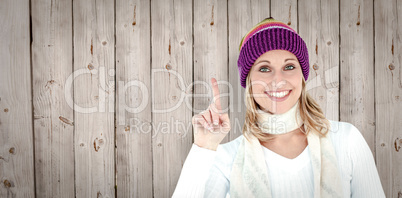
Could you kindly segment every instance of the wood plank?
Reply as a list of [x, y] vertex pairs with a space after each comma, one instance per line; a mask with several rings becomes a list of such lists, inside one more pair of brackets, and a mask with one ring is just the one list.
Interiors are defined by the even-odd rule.
[[398, 11], [402, 10], [402, 3], [397, 0], [388, 0], [384, 1], [374, 1], [375, 29], [375, 84], [376, 140], [376, 161], [383, 188], [387, 197], [402, 197], [402, 166], [399, 165], [402, 163], [401, 149], [402, 145], [402, 124], [401, 120], [402, 114], [402, 69], [401, 65], [402, 45], [401, 39], [402, 35], [402, 16]]
[[309, 52], [310, 68], [310, 73], [306, 85], [307, 92], [312, 96], [322, 109], [328, 119], [339, 121], [339, 1], [333, 0], [307, 0], [305, 1], [299, 1], [298, 8], [299, 35], [301, 36], [306, 43]]
[[341, 60], [340, 67], [340, 120], [354, 124], [360, 131], [365, 138], [375, 157], [374, 143], [375, 123], [374, 100], [374, 65], [373, 14], [373, 0], [359, 0], [353, 1], [345, 0], [341, 0], [340, 5], [340, 35], [341, 39], [340, 60]]
[[114, 97], [115, 93], [114, 88], [114, 45], [114, 1], [106, 1], [89, 0], [87, 1], [73, 1], [74, 67], [74, 71], [76, 76], [74, 80], [74, 111], [75, 135], [74, 139], [75, 145], [75, 161], [76, 197], [114, 197], [115, 193], [114, 130]]
[[295, 30], [298, 31], [298, 20], [297, 16], [298, 12], [298, 1], [296, 0], [271, 0], [271, 8], [270, 6], [271, 15], [273, 18], [281, 21], [288, 25]]
[[10, 0], [6, 1], [0, 1], [0, 44], [0, 111], [0, 197], [35, 197], [34, 180], [34, 157], [32, 122], [32, 107], [30, 50], [29, 1], [17, 0], [15, 1]]
[[229, 140], [233, 140], [242, 134], [243, 127], [245, 120], [246, 109], [245, 100], [245, 89], [240, 84], [240, 80], [237, 62], [239, 54], [239, 46], [242, 38], [251, 28], [262, 20], [270, 16], [269, 8], [270, 0], [254, 0], [250, 1], [238, 0], [232, 0], [228, 2], [229, 48], [229, 82], [231, 89], [229, 89], [231, 98], [229, 103], [230, 107], [231, 130], [229, 134]]
[[151, 94], [150, 90], [151, 64], [150, 47], [151, 49], [150, 36], [150, 2], [138, 0], [116, 0], [116, 78], [117, 82], [116, 107], [116, 143], [117, 197], [153, 197], [152, 166], [152, 136], [150, 124], [151, 122]]
[[[152, 88], [152, 125], [153, 171], [154, 197], [171, 197], [175, 188], [184, 162], [192, 145], [192, 127], [191, 123], [192, 115], [191, 106], [192, 102], [191, 97], [191, 88], [193, 70], [192, 67], [192, 49], [193, 45], [192, 38], [192, 12], [193, 8], [192, 1], [184, 0], [153, 0], [151, 3], [151, 28], [152, 34], [151, 38], [152, 52]], [[191, 98], [181, 98], [187, 95]]]
[[[72, 1], [32, 0], [31, 5], [32, 27], [32, 40], [33, 93], [34, 121], [35, 149], [35, 167], [36, 195], [39, 197], [58, 197], [63, 196], [74, 197], [74, 147], [73, 136], [74, 130], [73, 105], [69, 106], [65, 98], [66, 81], [72, 72]], [[72, 93], [66, 97], [73, 98]]]
[[[229, 71], [228, 66], [228, 53], [227, 10], [227, 1], [209, 0], [195, 0], [194, 3], [194, 59], [194, 82], [196, 82], [194, 86], [194, 94], [196, 95], [194, 99], [194, 114], [197, 114], [207, 109], [212, 102], [213, 96], [211, 84], [211, 78], [214, 77], [218, 82], [221, 95], [220, 100], [223, 113], [229, 113], [228, 95], [230, 86], [228, 86]], [[229, 135], [223, 139], [222, 143], [228, 142], [229, 138]]]

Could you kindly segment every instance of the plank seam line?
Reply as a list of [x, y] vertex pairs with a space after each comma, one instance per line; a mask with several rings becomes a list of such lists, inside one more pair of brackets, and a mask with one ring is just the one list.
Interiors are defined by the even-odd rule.
[[[117, 127], [116, 116], [117, 102], [114, 102], [114, 143], [113, 147], [114, 151], [114, 170], [115, 168], [114, 176], [114, 184], [113, 186], [115, 198], [117, 198], [117, 147]], [[114, 2], [114, 75], [114, 101], [116, 101], [117, 93], [117, 83], [116, 60], [116, 15], [116, 0]]]
[[34, 113], [34, 108], [33, 101], [34, 103], [33, 93], [34, 87], [33, 82], [34, 84], [33, 75], [33, 70], [32, 51], [33, 38], [32, 23], [32, 13], [31, 8], [32, 10], [31, 0], [29, 0], [29, 6], [28, 4], [29, 14], [29, 24], [30, 44], [29, 48], [30, 58], [30, 63], [31, 91], [31, 120], [32, 134], [33, 150], [32, 148], [33, 158], [33, 173], [34, 193], [34, 197], [36, 197], [36, 175], [35, 158], [36, 160], [35, 151], [35, 140]]

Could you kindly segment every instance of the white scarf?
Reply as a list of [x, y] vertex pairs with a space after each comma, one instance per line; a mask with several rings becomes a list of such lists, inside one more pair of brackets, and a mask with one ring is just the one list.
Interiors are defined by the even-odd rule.
[[[243, 133], [248, 137], [249, 141], [245, 138], [243, 138], [233, 164], [230, 181], [230, 196], [242, 198], [245, 197], [259, 197], [270, 198], [272, 197], [269, 177], [262, 146], [257, 138], [250, 133]], [[320, 138], [315, 132], [309, 132], [307, 136], [314, 178], [314, 198], [342, 197], [342, 190], [341, 181], [337, 165], [337, 159], [329, 135]], [[277, 115], [273, 115], [259, 110], [258, 113], [260, 115], [258, 123], [271, 123], [261, 126], [259, 125], [263, 132], [268, 132], [274, 134], [281, 134], [292, 131], [302, 125], [300, 115], [298, 111], [298, 101], [287, 113]]]
[[265, 133], [272, 134], [282, 134], [287, 133], [296, 129], [302, 126], [303, 124], [302, 119], [298, 110], [299, 108], [299, 102], [296, 102], [296, 103], [291, 109], [286, 112], [282, 114], [272, 114], [265, 112], [257, 107], [257, 115], [258, 125], [261, 130]]

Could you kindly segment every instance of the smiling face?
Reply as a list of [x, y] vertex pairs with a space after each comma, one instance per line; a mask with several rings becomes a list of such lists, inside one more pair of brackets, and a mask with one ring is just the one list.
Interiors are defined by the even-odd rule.
[[301, 95], [303, 75], [301, 67], [295, 55], [288, 51], [284, 50], [272, 50], [263, 54], [256, 60], [249, 73], [251, 82], [252, 94], [256, 103], [258, 104], [261, 110], [274, 114], [282, 114], [286, 112], [295, 105]]

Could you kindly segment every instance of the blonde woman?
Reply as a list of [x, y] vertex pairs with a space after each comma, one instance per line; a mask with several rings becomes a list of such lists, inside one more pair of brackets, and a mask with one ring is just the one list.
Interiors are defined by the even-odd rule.
[[238, 61], [238, 67], [241, 85], [245, 88], [245, 98], [247, 109], [243, 135], [228, 143], [219, 145], [230, 130], [230, 121], [227, 113], [222, 113], [219, 97], [219, 91], [216, 79], [212, 78], [214, 100], [207, 110], [193, 117], [194, 135], [194, 143], [184, 165], [173, 197], [275, 197], [322, 198], [333, 197], [371, 197], [376, 198], [385, 197], [372, 154], [365, 140], [357, 128], [350, 123], [334, 121], [326, 119], [320, 107], [306, 91], [306, 83], [309, 73], [309, 63], [307, 47], [302, 38], [291, 28], [285, 24], [272, 18], [267, 18], [252, 28], [243, 38], [240, 45], [240, 53]]

